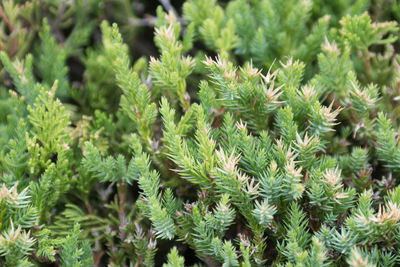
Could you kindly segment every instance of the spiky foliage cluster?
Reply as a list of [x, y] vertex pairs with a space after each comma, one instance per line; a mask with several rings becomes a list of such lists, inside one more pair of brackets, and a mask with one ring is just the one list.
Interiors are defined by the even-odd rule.
[[[400, 165], [399, 122], [400, 80], [399, 31], [400, 5], [394, 1], [372, 1], [236, 0], [232, 1], [188, 0], [174, 8], [170, 1], [159, 0], [161, 7], [150, 9], [153, 15], [135, 16], [156, 5], [149, 1], [107, 0], [55, 1], [23, 1], [6, 0], [0, 4], [0, 58], [2, 66], [0, 101], [0, 266], [354, 266], [400, 266]], [[154, 32], [154, 45], [150, 46], [141, 25]], [[131, 48], [139, 53], [132, 57]]]

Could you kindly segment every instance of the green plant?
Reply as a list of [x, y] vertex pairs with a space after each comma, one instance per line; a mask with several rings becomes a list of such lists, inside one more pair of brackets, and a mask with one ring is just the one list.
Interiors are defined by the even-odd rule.
[[[164, 6], [153, 10], [154, 44], [159, 54], [132, 56], [127, 41], [148, 43], [137, 24], [149, 25], [149, 19], [137, 17], [133, 11], [153, 6], [150, 2], [115, 0], [83, 0], [69, 3], [44, 1], [35, 29], [23, 34], [21, 28], [14, 28], [15, 34], [31, 39], [34, 49], [20, 47], [16, 53], [2, 48], [0, 59], [4, 67], [0, 98], [0, 265], [11, 266], [185, 266], [395, 266], [400, 264], [400, 190], [399, 105], [400, 63], [397, 21], [400, 16], [398, 3], [389, 1], [379, 10], [369, 1], [236, 0], [225, 3], [214, 0], [187, 0], [182, 4], [182, 15], [167, 1], [159, 1]], [[37, 2], [6, 1], [1, 7], [0, 16], [11, 17], [12, 25], [25, 25], [9, 14], [18, 14]], [[102, 13], [98, 5], [110, 6], [110, 12]], [[121, 25], [100, 20], [104, 17], [117, 20]], [[0, 46], [8, 34], [0, 31]]]

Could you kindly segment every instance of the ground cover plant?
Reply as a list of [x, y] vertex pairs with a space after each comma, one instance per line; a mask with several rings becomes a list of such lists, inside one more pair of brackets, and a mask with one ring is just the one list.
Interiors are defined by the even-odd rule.
[[327, 1], [323, 0], [197, 0], [175, 1], [95, 0], [54, 1], [46, 0], [3, 0], [0, 6], [0, 266], [320, 266], [400, 266], [400, 53], [399, 30], [400, 2], [388, 0]]

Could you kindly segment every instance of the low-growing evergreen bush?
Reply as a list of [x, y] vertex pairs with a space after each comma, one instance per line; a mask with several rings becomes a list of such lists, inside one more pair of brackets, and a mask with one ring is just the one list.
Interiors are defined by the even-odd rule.
[[336, 1], [312, 0], [187, 0], [183, 2], [118, 0], [30, 1], [4, 0], [0, 5], [0, 247], [0, 266], [304, 266], [400, 266], [400, 104], [400, 51], [399, 32], [400, 4], [396, 1], [370, 0]]

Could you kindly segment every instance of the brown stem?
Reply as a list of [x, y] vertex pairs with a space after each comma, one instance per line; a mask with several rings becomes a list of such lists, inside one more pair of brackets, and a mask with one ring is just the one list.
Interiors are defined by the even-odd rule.
[[366, 48], [362, 50], [362, 54], [364, 62], [364, 63], [366, 70], [366, 74], [369, 81], [371, 77], [371, 66], [370, 57], [369, 55], [368, 48]]
[[104, 251], [99, 251], [98, 253], [94, 254], [93, 259], [94, 257], [94, 266], [100, 266], [100, 262], [102, 257], [104, 253]]
[[1, 5], [0, 8], [0, 15], [4, 20], [7, 24], [9, 28], [9, 29], [11, 32], [15, 29], [14, 28], [11, 22], [5, 13]]
[[123, 218], [125, 211], [125, 202], [126, 184], [123, 182], [122, 182], [118, 185], [119, 191], [119, 217], [120, 219]]
[[85, 204], [86, 208], [89, 214], [93, 214], [93, 210], [91, 205], [87, 199], [85, 202]]

